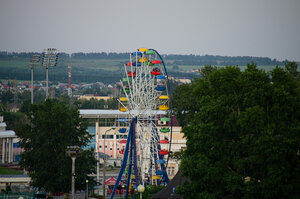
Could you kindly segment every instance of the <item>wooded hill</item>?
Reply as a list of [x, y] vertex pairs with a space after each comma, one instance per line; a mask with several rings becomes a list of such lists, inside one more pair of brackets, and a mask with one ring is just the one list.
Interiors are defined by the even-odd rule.
[[[59, 55], [59, 61], [57, 67], [49, 69], [49, 80], [52, 81], [67, 82], [68, 79], [67, 70], [68, 65], [72, 66], [72, 82], [93, 82], [100, 81], [106, 83], [110, 83], [118, 81], [122, 77], [124, 72], [123, 67], [124, 63], [128, 62], [129, 57], [129, 53], [108, 53], [104, 52], [98, 53], [81, 53], [83, 52], [69, 54], [61, 52]], [[233, 65], [243, 67], [250, 63], [254, 62], [259, 67], [270, 70], [277, 65], [282, 66], [288, 61], [279, 61], [275, 59], [271, 59], [266, 57], [255, 57], [245, 56], [239, 57], [204, 55], [162, 55], [167, 67], [169, 75], [180, 77], [192, 78], [199, 75], [199, 73], [194, 71], [206, 65], [211, 65], [220, 66]], [[24, 52], [20, 53], [16, 52], [0, 52], [0, 79], [30, 80], [31, 76], [30, 75], [29, 63], [30, 57], [34, 54], [40, 54], [42, 53], [28, 52]], [[40, 66], [37, 66], [34, 72], [34, 79], [40, 81], [45, 79], [45, 69]]]

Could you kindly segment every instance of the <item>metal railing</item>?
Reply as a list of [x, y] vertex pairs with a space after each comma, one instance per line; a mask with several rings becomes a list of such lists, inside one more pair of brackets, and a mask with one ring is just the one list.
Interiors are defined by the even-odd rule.
[[40, 197], [36, 197], [34, 193], [30, 192], [14, 192], [8, 191], [10, 192], [1, 192], [0, 195], [0, 199], [37, 199]]

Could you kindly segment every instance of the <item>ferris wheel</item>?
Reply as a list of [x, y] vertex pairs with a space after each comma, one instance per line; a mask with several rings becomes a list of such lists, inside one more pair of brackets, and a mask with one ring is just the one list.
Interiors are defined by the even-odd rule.
[[122, 128], [118, 131], [121, 133], [127, 133], [126, 147], [122, 149], [123, 159], [119, 175], [111, 197], [112, 199], [123, 174], [127, 174], [126, 196], [128, 196], [129, 186], [132, 185], [136, 187], [139, 185], [168, 183], [169, 179], [166, 170], [171, 142], [172, 134], [172, 122], [171, 111], [169, 110], [170, 104], [168, 86], [168, 74], [163, 60], [159, 53], [153, 49], [141, 48], [130, 54], [129, 61], [124, 66], [124, 78], [120, 81], [122, 94], [119, 100], [120, 104], [120, 111], [127, 112], [131, 120], [129, 129]]

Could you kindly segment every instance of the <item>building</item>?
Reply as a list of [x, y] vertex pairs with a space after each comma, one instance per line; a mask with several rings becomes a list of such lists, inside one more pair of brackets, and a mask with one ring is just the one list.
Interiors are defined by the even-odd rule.
[[191, 79], [184, 77], [175, 77], [169, 76], [168, 78], [171, 80], [181, 83], [186, 84], [190, 84], [191, 83]]
[[6, 130], [7, 125], [6, 124], [4, 121], [4, 120], [3, 116], [0, 116], [0, 162], [3, 164], [11, 163], [15, 162], [14, 150], [14, 146], [18, 140], [18, 139], [14, 131], [10, 130]]
[[114, 99], [113, 98], [112, 96], [101, 96], [90, 94], [92, 95], [83, 95], [79, 96], [79, 98], [77, 99], [84, 100], [89, 100], [93, 99], [98, 100], [104, 100], [106, 101], [110, 99]]
[[[109, 165], [116, 166], [120, 165], [121, 161], [123, 157], [123, 151], [126, 145], [127, 133], [120, 133], [119, 130], [122, 129], [127, 129], [128, 132], [131, 119], [130, 120], [128, 112], [122, 112], [118, 110], [80, 110], [80, 115], [84, 118], [91, 119], [95, 119], [95, 147], [97, 146], [99, 154], [105, 154], [111, 157], [107, 161]], [[176, 122], [172, 129], [172, 139], [171, 137], [171, 133], [159, 133], [160, 139], [172, 140], [171, 151], [176, 152], [186, 147], [186, 141], [181, 130], [181, 126], [177, 126], [176, 118], [174, 118]], [[179, 166], [179, 162], [175, 159], [170, 158], [168, 162], [168, 167], [167, 171], [170, 179], [177, 173]], [[158, 129], [168, 124], [165, 122], [157, 122]], [[156, 113], [158, 118], [161, 115], [165, 115], [165, 111], [157, 111]], [[161, 144], [162, 149], [168, 149], [169, 145], [165, 144]], [[112, 129], [115, 124], [116, 128]]]

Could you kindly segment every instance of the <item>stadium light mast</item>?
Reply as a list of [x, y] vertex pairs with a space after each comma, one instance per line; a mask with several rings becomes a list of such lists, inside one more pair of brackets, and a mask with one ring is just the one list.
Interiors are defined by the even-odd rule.
[[40, 56], [39, 54], [36, 54], [32, 55], [32, 56], [30, 60], [30, 64], [29, 65], [31, 69], [31, 104], [35, 103], [34, 102], [34, 92], [33, 79], [34, 74], [33, 76], [34, 65], [35, 66], [39, 64], [38, 63], [40, 62]]
[[82, 152], [82, 149], [78, 146], [67, 146], [66, 153], [67, 156], [71, 157], [72, 161], [72, 182], [71, 189], [72, 195], [72, 199], [75, 199], [75, 175], [76, 177], [75, 168], [75, 164], [76, 158], [80, 156]]
[[72, 98], [72, 94], [71, 81], [71, 66], [68, 66], [68, 95], [71, 99]]
[[58, 56], [57, 49], [53, 48], [49, 48], [45, 50], [44, 49], [42, 60], [42, 67], [43, 65], [46, 69], [46, 99], [48, 99], [49, 95], [49, 89], [48, 72], [48, 68], [52, 66], [56, 66], [57, 64]]

